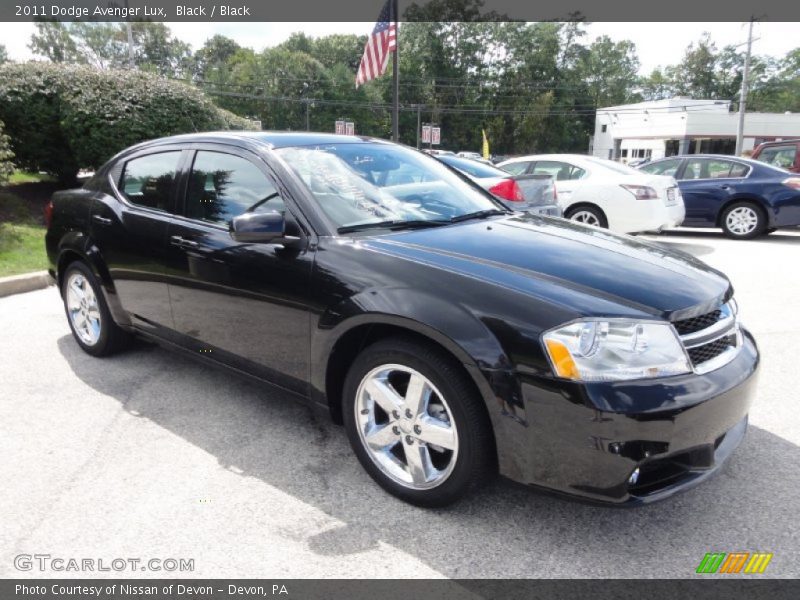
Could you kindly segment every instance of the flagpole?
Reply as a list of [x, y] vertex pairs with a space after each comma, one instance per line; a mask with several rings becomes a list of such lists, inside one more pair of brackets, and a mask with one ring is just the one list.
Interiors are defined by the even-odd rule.
[[392, 123], [392, 140], [399, 143], [399, 72], [398, 63], [399, 45], [398, 0], [391, 0], [392, 4], [392, 18], [395, 24], [395, 47], [392, 60], [393, 68], [393, 80], [392, 84], [393, 92]]

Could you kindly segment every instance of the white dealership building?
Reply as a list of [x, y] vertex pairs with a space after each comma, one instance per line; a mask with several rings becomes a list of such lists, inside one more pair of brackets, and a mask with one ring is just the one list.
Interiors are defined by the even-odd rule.
[[[599, 157], [620, 160], [624, 162], [645, 158], [655, 159], [673, 155], [707, 153], [734, 154], [738, 119], [738, 112], [732, 112], [731, 102], [723, 100], [695, 100], [684, 97], [674, 98], [603, 108], [596, 111], [595, 133], [591, 141], [590, 154]], [[745, 116], [743, 150], [751, 149], [763, 141], [800, 137], [800, 113], [769, 113], [747, 112]]]

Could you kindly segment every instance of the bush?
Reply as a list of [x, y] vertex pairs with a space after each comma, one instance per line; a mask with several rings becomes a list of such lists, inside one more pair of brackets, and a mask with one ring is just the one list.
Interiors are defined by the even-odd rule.
[[4, 132], [4, 123], [0, 120], [0, 183], [6, 182], [14, 169], [14, 166], [10, 160], [14, 158], [14, 154], [10, 148], [10, 139]]
[[118, 70], [100, 71], [84, 66], [31, 62], [0, 65], [0, 119], [5, 121], [19, 166], [32, 170], [41, 170], [54, 174], [62, 180], [73, 179], [79, 168], [97, 168], [117, 152], [135, 143], [163, 136], [200, 131], [252, 128], [248, 121], [218, 108], [199, 91], [187, 85], [137, 71]]

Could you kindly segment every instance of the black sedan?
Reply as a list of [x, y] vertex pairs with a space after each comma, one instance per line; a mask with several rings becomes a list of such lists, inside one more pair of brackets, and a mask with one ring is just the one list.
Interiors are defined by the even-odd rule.
[[691, 227], [719, 227], [730, 237], [737, 239], [750, 239], [783, 227], [800, 225], [800, 176], [780, 168], [765, 164], [759, 161], [720, 155], [690, 155], [661, 159], [642, 165], [639, 169], [650, 174], [671, 175], [677, 179], [684, 200], [686, 216], [682, 226]]
[[491, 195], [431, 157], [381, 140], [320, 134], [234, 133], [179, 136], [140, 144], [115, 156], [80, 189], [54, 195], [46, 239], [51, 274], [56, 277], [75, 342], [92, 356], [104, 356], [124, 348], [136, 334], [201, 360], [279, 386], [343, 423], [356, 456], [373, 479], [394, 495], [418, 505], [440, 506], [454, 501], [499, 472], [514, 480], [601, 502], [632, 505], [661, 499], [711, 476], [743, 438], [759, 358], [754, 339], [739, 323], [732, 287], [725, 276], [688, 255], [561, 219], [511, 213]]

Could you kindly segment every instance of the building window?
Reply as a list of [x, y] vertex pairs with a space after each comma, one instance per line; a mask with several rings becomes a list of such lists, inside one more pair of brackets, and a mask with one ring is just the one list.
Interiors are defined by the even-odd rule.
[[601, 127], [601, 132], [603, 133], [607, 132], [607, 124], [602, 124]]

